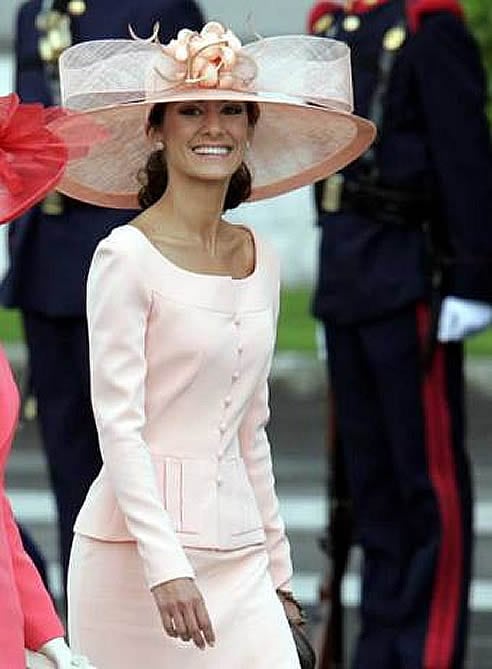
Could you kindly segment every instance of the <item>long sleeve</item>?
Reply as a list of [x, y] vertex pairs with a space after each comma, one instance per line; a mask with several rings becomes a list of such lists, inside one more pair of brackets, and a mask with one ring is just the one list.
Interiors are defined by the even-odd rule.
[[438, 13], [426, 17], [414, 38], [413, 56], [423, 118], [427, 131], [429, 152], [435, 169], [452, 259], [449, 293], [458, 297], [492, 302], [492, 149], [485, 111], [486, 87], [478, 50], [463, 21], [450, 13]]
[[53, 104], [43, 64], [38, 51], [38, 43], [40, 35], [36, 27], [36, 16], [41, 10], [41, 2], [36, 1], [26, 2], [21, 6], [17, 15], [15, 45], [16, 64], [15, 81], [15, 88], [23, 102], [41, 102], [45, 105]]
[[[265, 532], [270, 571], [275, 588], [289, 589], [293, 571], [292, 567], [289, 542], [286, 535], [284, 522], [280, 514], [279, 503], [276, 493], [271, 454], [271, 449], [266, 429], [270, 416], [268, 379], [270, 363], [263, 378], [259, 383], [239, 428], [239, 438], [242, 455], [246, 465], [249, 479], [253, 488], [262, 520]], [[278, 315], [279, 293], [278, 281], [276, 283], [274, 305], [274, 320], [276, 324]]]
[[64, 636], [64, 629], [56, 613], [50, 597], [46, 590], [39, 574], [23, 547], [19, 532], [13, 516], [10, 504], [3, 490], [0, 493], [1, 512], [9, 546], [16, 587], [20, 602], [24, 621], [24, 632], [25, 646], [30, 649], [35, 650], [51, 639]]
[[109, 479], [130, 533], [136, 540], [149, 587], [180, 577], [194, 577], [193, 571], [175, 534], [159, 493], [150, 454], [143, 438], [145, 419], [145, 378], [146, 374], [145, 337], [151, 296], [143, 282], [144, 268], [136, 268], [123, 251], [103, 241], [96, 251], [89, 274], [87, 290], [87, 299], [92, 399], [102, 455]]

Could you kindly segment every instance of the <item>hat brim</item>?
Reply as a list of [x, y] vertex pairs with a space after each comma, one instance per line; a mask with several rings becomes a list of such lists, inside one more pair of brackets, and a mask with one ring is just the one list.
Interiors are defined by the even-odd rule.
[[[249, 201], [272, 197], [307, 185], [333, 174], [358, 157], [370, 146], [376, 134], [375, 127], [371, 122], [350, 113], [289, 99], [261, 94], [202, 89], [199, 99], [232, 100], [258, 103], [261, 113], [245, 160], [252, 173], [252, 191]], [[94, 145], [84, 157], [70, 161], [57, 189], [68, 196], [102, 207], [138, 209], [139, 175], [153, 147], [144, 130], [151, 106], [159, 102], [178, 102], [197, 98], [196, 90], [179, 92], [154, 99], [109, 106], [82, 113], [101, 128], [106, 140]], [[80, 114], [53, 122], [52, 129], [63, 138], [64, 134], [73, 135]]]

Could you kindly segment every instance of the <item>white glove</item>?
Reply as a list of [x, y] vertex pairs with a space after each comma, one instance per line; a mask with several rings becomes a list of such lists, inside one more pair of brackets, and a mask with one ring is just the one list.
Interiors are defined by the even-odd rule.
[[445, 298], [442, 304], [438, 327], [438, 332], [437, 337], [440, 342], [458, 341], [468, 336], [479, 332], [487, 328], [492, 322], [492, 306], [486, 303], [478, 301], [465, 299], [450, 296]]
[[62, 637], [58, 637], [49, 641], [39, 648], [37, 652], [27, 651], [26, 656], [26, 661], [27, 669], [95, 669], [84, 656], [74, 655]]

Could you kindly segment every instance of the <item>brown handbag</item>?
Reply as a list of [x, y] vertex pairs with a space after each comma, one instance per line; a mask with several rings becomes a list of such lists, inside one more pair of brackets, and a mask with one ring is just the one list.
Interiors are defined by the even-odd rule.
[[302, 669], [315, 669], [316, 661], [316, 655], [314, 649], [309, 640], [303, 628], [306, 621], [306, 616], [303, 608], [299, 601], [294, 597], [293, 592], [279, 588], [276, 591], [281, 601], [293, 603], [297, 608], [299, 613], [299, 617], [296, 621], [288, 619], [289, 625], [293, 636], [301, 668]]
[[289, 621], [290, 626], [296, 647], [301, 669], [315, 669], [316, 661], [316, 657], [315, 652], [304, 630], [302, 625]]

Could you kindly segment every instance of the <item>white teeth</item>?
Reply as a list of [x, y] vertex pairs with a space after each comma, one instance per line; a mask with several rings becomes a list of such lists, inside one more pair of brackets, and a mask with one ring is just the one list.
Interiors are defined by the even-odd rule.
[[200, 146], [193, 148], [194, 152], [201, 155], [216, 155], [220, 156], [229, 154], [231, 150], [229, 147], [221, 146]]

